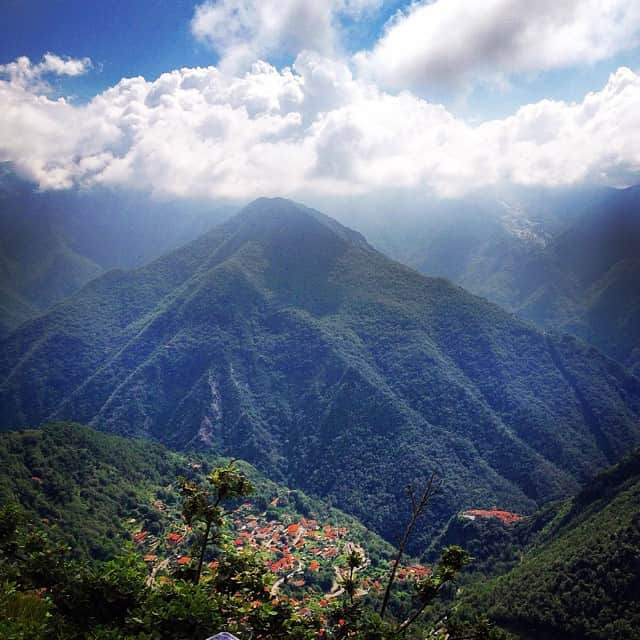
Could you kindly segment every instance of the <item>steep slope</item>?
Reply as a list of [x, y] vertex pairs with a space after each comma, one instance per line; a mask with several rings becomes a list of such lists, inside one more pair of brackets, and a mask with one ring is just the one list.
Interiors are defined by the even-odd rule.
[[[636, 372], [640, 361], [640, 187], [625, 189], [588, 189], [557, 191], [518, 191], [508, 194], [440, 203], [408, 219], [398, 214], [385, 228], [376, 230], [375, 242], [391, 255], [430, 276], [443, 276], [541, 326], [579, 336]], [[358, 227], [368, 232], [370, 224], [364, 217]]]
[[[631, 640], [640, 638], [640, 451], [600, 476], [576, 496], [559, 507], [554, 518], [546, 522], [550, 514], [542, 514], [539, 518], [544, 526], [515, 568], [506, 575], [493, 580], [475, 595], [476, 604], [500, 622], [521, 633], [523, 638], [543, 637], [554, 640], [625, 638]], [[538, 528], [535, 520], [527, 525], [531, 529]]]
[[[521, 283], [517, 273], [526, 264], [542, 255], [552, 242], [579, 222], [586, 212], [602, 203], [613, 190], [591, 188], [569, 189], [553, 189], [504, 187], [497, 189], [481, 191], [461, 198], [440, 200], [429, 199], [415, 205], [402, 201], [398, 204], [385, 202], [380, 213], [342, 211], [336, 203], [342, 219], [362, 231], [371, 242], [385, 253], [429, 276], [445, 277], [473, 292], [488, 298], [502, 306], [509, 306], [520, 293]], [[543, 270], [529, 276], [547, 278]]]
[[0, 285], [0, 340], [8, 335], [14, 329], [24, 322], [36, 315], [37, 311], [32, 304], [25, 300], [10, 287], [6, 288], [4, 285]]
[[[202, 483], [211, 469], [228, 461], [201, 454], [178, 454], [147, 440], [133, 440], [100, 433], [77, 424], [58, 423], [46, 425], [43, 429], [0, 434], [0, 505], [15, 500], [29, 520], [49, 523], [50, 537], [71, 547], [75, 557], [103, 558], [122, 553], [125, 542], [131, 540], [133, 531], [145, 530], [157, 540], [165, 533], [185, 524], [178, 518], [182, 503], [177, 482], [179, 475]], [[256, 492], [247, 499], [255, 513], [265, 512], [271, 520], [288, 519], [295, 522], [305, 517], [348, 528], [351, 540], [365, 546], [371, 559], [378, 564], [381, 557], [388, 557], [393, 549], [354, 518], [332, 508], [325, 503], [272, 482], [246, 463], [238, 462], [239, 467], [252, 481]], [[276, 497], [278, 505], [270, 504]]]
[[236, 217], [186, 247], [132, 272], [109, 272], [41, 318], [26, 324], [3, 343], [0, 365], [0, 420], [5, 429], [37, 425], [48, 419], [72, 419], [122, 434], [154, 437], [177, 448], [198, 446], [250, 460], [275, 478], [331, 499], [391, 539], [406, 516], [404, 487], [438, 469], [447, 481], [424, 535], [459, 508], [495, 504], [519, 511], [531, 510], [538, 501], [564, 495], [640, 441], [640, 384], [618, 365], [570, 338], [548, 336], [444, 280], [428, 279], [373, 250], [360, 235], [316, 212], [280, 199], [254, 201]]
[[23, 321], [36, 315], [54, 302], [75, 291], [83, 284], [103, 270], [93, 261], [76, 253], [65, 240], [64, 236], [53, 222], [50, 216], [44, 215], [37, 203], [37, 196], [33, 194], [22, 184], [6, 183], [6, 178], [0, 170], [0, 292], [0, 339]]
[[158, 202], [143, 194], [118, 193], [105, 190], [49, 192], [37, 192], [33, 185], [15, 176], [9, 164], [0, 162], [0, 338], [4, 337], [26, 319], [37, 315], [73, 292], [105, 270], [117, 267], [129, 268], [140, 265], [200, 235], [229, 215], [231, 210], [197, 202], [185, 202], [180, 208], [174, 203]]
[[550, 258], [571, 281], [565, 287], [574, 302], [569, 320], [562, 323], [560, 318], [551, 316], [549, 323], [582, 337], [638, 373], [640, 369], [640, 187], [634, 187], [616, 193], [579, 225], [562, 235], [549, 249]]

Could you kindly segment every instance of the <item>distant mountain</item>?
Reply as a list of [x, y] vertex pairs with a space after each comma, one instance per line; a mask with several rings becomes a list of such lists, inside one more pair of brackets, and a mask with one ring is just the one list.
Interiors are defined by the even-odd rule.
[[10, 165], [0, 163], [0, 339], [27, 319], [39, 314], [78, 289], [100, 273], [113, 268], [131, 268], [142, 264], [197, 237], [227, 217], [232, 210], [227, 207], [216, 207], [204, 202], [159, 202], [144, 194], [103, 190], [80, 191], [38, 192], [32, 184], [22, 180], [12, 172]]
[[532, 533], [532, 540], [517, 564], [509, 573], [484, 584], [477, 584], [470, 589], [477, 606], [499, 622], [506, 625], [524, 639], [543, 638], [550, 640], [607, 640], [611, 638], [640, 639], [640, 452], [636, 452], [619, 465], [609, 470], [590, 483], [574, 498], [544, 512], [525, 525]]
[[542, 501], [572, 493], [584, 481], [640, 442], [640, 382], [626, 373], [620, 365], [571, 338], [542, 333], [521, 320], [443, 280], [427, 278], [377, 252], [359, 235], [320, 213], [282, 199], [260, 199], [222, 225], [183, 248], [133, 271], [112, 271], [96, 279], [42, 317], [26, 323], [3, 343], [0, 356], [0, 422], [5, 429], [36, 426], [50, 419], [71, 419], [121, 434], [151, 437], [177, 448], [199, 447], [249, 460], [277, 480], [333, 501], [391, 540], [406, 517], [405, 486], [438, 470], [447, 481], [422, 532], [424, 539], [460, 508], [498, 506], [527, 513]]
[[507, 193], [485, 194], [473, 198], [435, 203], [428, 208], [409, 217], [389, 211], [386, 224], [359, 217], [357, 226], [385, 252], [428, 275], [445, 277], [543, 327], [573, 334], [586, 340], [639, 374], [640, 362], [640, 186], [627, 189], [517, 190]]
[[[584, 338], [606, 353], [619, 360], [640, 375], [640, 186], [616, 192], [576, 225], [554, 241], [544, 257], [548, 264], [554, 265], [556, 273], [564, 275], [563, 279], [557, 278], [560, 292], [554, 296], [555, 292], [549, 284], [538, 286], [522, 303], [522, 314], [537, 320], [540, 299], [548, 295], [551, 304], [542, 304], [550, 310], [540, 319], [548, 326], [554, 326]], [[527, 265], [530, 271], [537, 268], [537, 263]], [[563, 305], [566, 309], [563, 313], [558, 311]]]

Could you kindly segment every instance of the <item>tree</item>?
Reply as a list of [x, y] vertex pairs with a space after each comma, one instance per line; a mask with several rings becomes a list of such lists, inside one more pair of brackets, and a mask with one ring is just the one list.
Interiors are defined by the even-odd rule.
[[452, 582], [465, 565], [469, 562], [470, 558], [469, 554], [460, 547], [455, 545], [443, 549], [436, 570], [433, 575], [427, 577], [417, 583], [416, 587], [419, 604], [418, 608], [406, 619], [399, 626], [399, 631], [404, 631], [418, 619], [429, 605], [431, 605], [445, 585]]
[[407, 486], [407, 493], [411, 503], [411, 516], [399, 543], [398, 550], [390, 571], [379, 613], [383, 620], [388, 605], [391, 592], [399, 565], [404, 554], [411, 535], [415, 526], [421, 515], [425, 512], [430, 500], [441, 489], [441, 483], [436, 477], [435, 473], [432, 473], [420, 497], [416, 500], [415, 490], [412, 484]]
[[182, 513], [186, 522], [191, 526], [197, 523], [202, 523], [205, 527], [200, 548], [198, 564], [194, 580], [195, 584], [199, 583], [206, 550], [209, 543], [219, 532], [224, 520], [225, 511], [222, 506], [222, 502], [239, 497], [244, 497], [252, 494], [254, 490], [253, 486], [249, 479], [236, 468], [235, 461], [231, 461], [228, 465], [214, 469], [206, 478], [211, 487], [191, 481], [186, 481], [183, 477], [179, 478], [180, 491], [184, 500]]

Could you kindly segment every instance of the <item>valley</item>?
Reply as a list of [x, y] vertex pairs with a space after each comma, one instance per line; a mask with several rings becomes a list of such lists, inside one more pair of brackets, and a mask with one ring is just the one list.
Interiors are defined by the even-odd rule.
[[637, 0], [530, 2], [523, 0], [205, 0], [110, 2], [11, 0], [0, 3], [0, 640], [640, 640], [640, 6]]
[[[403, 488], [409, 481], [419, 484], [437, 469], [446, 484], [421, 535], [427, 537], [457, 510], [495, 505], [528, 514], [544, 501], [564, 496], [639, 442], [640, 383], [617, 364], [569, 337], [546, 334], [443, 280], [426, 278], [376, 252], [361, 236], [317, 212], [282, 199], [256, 201], [231, 220], [183, 248], [141, 268], [102, 276], [47, 314], [24, 325], [4, 342], [0, 366], [0, 419], [5, 429], [36, 426], [50, 420], [77, 420], [121, 435], [151, 437], [177, 449], [193, 447], [246, 459], [276, 480], [332, 500], [388, 539], [407, 516]], [[397, 503], [397, 511], [388, 513], [388, 503]]]

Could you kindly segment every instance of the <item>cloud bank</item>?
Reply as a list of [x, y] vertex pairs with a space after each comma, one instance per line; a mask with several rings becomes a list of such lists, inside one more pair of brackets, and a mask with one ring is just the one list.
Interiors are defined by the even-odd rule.
[[[640, 169], [640, 76], [624, 66], [611, 75], [605, 86], [576, 103], [546, 100], [523, 106], [509, 117], [473, 125], [419, 96], [430, 83], [452, 85], [595, 62], [638, 44], [640, 4], [626, 0], [498, 0], [426, 0], [414, 2], [392, 17], [372, 49], [352, 54], [343, 51], [343, 21], [373, 14], [384, 6], [384, 0], [206, 0], [197, 6], [190, 27], [195, 37], [215, 49], [220, 59], [215, 67], [177, 69], [150, 81], [141, 77], [124, 79], [81, 106], [53, 96], [46, 77], [84, 75], [91, 67], [91, 60], [64, 58], [48, 52], [39, 63], [23, 57], [0, 67], [0, 161], [9, 161], [44, 190], [99, 185], [144, 189], [161, 195], [243, 200], [259, 195], [287, 195], [301, 198], [403, 189], [454, 197], [475, 189], [505, 183], [547, 186], [571, 185], [586, 182], [620, 185], [637, 182]], [[259, 59], [295, 59], [291, 67], [279, 68]]]
[[638, 45], [640, 28], [640, 3], [626, 0], [486, 0], [471, 2], [467, 0], [438, 0], [431, 2], [415, 2], [404, 12], [400, 12], [388, 23], [384, 34], [371, 50], [356, 54], [355, 62], [360, 72], [387, 89], [420, 89], [431, 84], [456, 84], [481, 77], [540, 71], [597, 62], [608, 58], [618, 52]]
[[[288, 195], [302, 198], [315, 194], [356, 194], [391, 188], [413, 189], [443, 196], [457, 196], [476, 188], [507, 182], [526, 185], [569, 185], [587, 181], [621, 185], [637, 179], [640, 169], [640, 76], [625, 67], [614, 72], [604, 87], [576, 104], [546, 100], [523, 107], [509, 117], [472, 126], [444, 109], [406, 92], [394, 95], [354, 77], [347, 66], [313, 53], [300, 53], [293, 67], [280, 70], [265, 62], [255, 63], [248, 73], [233, 76], [214, 67], [177, 69], [150, 82], [141, 77], [125, 79], [81, 106], [47, 96], [10, 69], [35, 67], [22, 59], [1, 68], [6, 77], [0, 81], [0, 161], [13, 161], [20, 172], [48, 190], [81, 185], [109, 185], [143, 189], [159, 194], [244, 200], [257, 195]], [[67, 60], [64, 67], [48, 66], [74, 72], [82, 68]]]
[[334, 54], [339, 48], [339, 19], [344, 16], [357, 17], [382, 5], [382, 0], [324, 0], [320, 1], [296, 0], [209, 0], [197, 6], [191, 24], [191, 30], [195, 37], [211, 46], [220, 56], [219, 69], [232, 73], [247, 69], [255, 61], [276, 54], [283, 56], [294, 56], [305, 49], [326, 55]]

